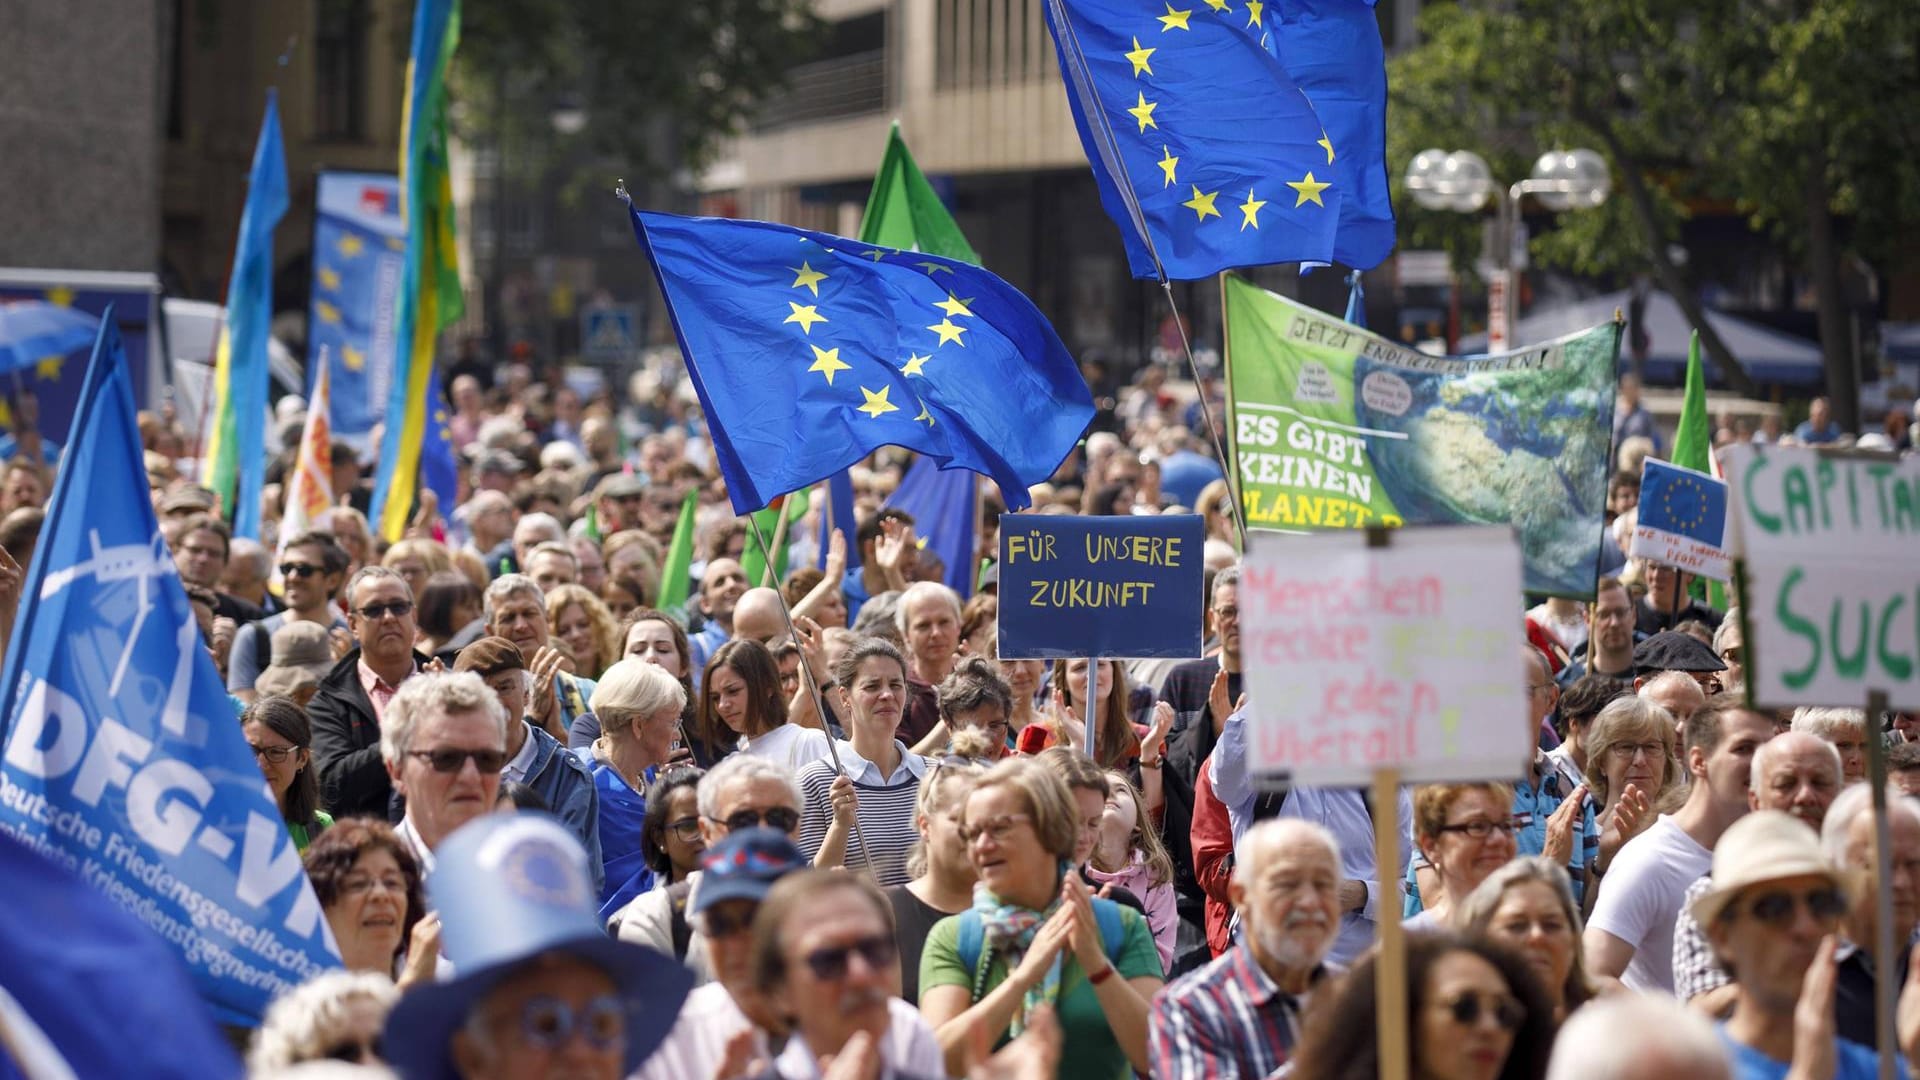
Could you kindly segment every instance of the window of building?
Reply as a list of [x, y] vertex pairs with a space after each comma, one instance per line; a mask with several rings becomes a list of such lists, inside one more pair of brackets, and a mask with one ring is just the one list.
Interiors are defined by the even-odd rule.
[[315, 76], [315, 135], [322, 140], [359, 141], [366, 138], [366, 113], [369, 21], [366, 0], [317, 0], [313, 57]]

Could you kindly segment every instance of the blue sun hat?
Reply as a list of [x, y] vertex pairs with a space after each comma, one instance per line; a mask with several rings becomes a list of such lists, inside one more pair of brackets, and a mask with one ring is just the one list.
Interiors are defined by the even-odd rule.
[[486, 815], [454, 832], [436, 851], [436, 866], [428, 881], [430, 904], [441, 916], [443, 953], [458, 975], [453, 980], [408, 990], [389, 1015], [383, 1036], [389, 1063], [405, 1080], [457, 1080], [450, 1040], [479, 1002], [529, 960], [555, 953], [583, 960], [607, 973], [626, 1007], [626, 1051], [623, 1075], [634, 1072], [667, 1037], [694, 982], [689, 970], [655, 949], [609, 938], [597, 916], [597, 897], [583, 846], [558, 820], [543, 814]]

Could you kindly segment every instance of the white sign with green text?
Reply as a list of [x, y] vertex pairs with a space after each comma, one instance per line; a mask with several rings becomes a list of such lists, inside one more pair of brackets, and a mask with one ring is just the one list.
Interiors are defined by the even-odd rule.
[[1757, 706], [1859, 706], [1873, 690], [1887, 693], [1891, 709], [1920, 710], [1920, 460], [1848, 455], [1806, 449], [1738, 445], [1721, 451], [1721, 461], [1732, 492], [1727, 540], [1744, 576], [1741, 591], [1750, 696]]

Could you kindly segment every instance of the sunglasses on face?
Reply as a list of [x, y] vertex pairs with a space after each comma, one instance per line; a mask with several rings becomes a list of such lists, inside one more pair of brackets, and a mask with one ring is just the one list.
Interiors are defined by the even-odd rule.
[[280, 564], [278, 569], [282, 576], [289, 579], [304, 578], [310, 576], [318, 576], [324, 574], [324, 568], [309, 564], [288, 562]]
[[328, 1047], [320, 1056], [321, 1058], [357, 1064], [377, 1064], [381, 1062], [383, 1045], [380, 1035], [376, 1034], [364, 1041], [358, 1040], [344, 1040]]
[[590, 999], [577, 1009], [558, 999], [544, 996], [533, 997], [523, 1006], [520, 1013], [521, 1033], [530, 1045], [546, 1050], [562, 1049], [577, 1033], [595, 1050], [615, 1049], [624, 1043], [625, 1012], [619, 997], [604, 995]]
[[754, 905], [742, 911], [729, 914], [717, 909], [710, 910], [703, 915], [705, 936], [715, 939], [729, 938], [750, 931], [758, 905]]
[[279, 764], [284, 762], [292, 755], [298, 752], [299, 747], [291, 746], [278, 746], [274, 747], [256, 746], [251, 746], [252, 751], [256, 758], [274, 764]]
[[1758, 897], [1746, 908], [1752, 916], [1768, 926], [1782, 927], [1791, 921], [1796, 910], [1802, 903], [1817, 922], [1824, 924], [1836, 923], [1847, 911], [1846, 899], [1837, 889], [1825, 888], [1799, 895], [1783, 892], [1769, 892]]
[[818, 949], [807, 954], [804, 960], [816, 979], [828, 982], [837, 981], [847, 976], [852, 955], [857, 953], [869, 968], [878, 971], [895, 962], [897, 957], [897, 943], [892, 935], [876, 935], [840, 946]]
[[1484, 998], [1478, 993], [1468, 992], [1462, 994], [1444, 1006], [1455, 1022], [1465, 1027], [1470, 1027], [1478, 1023], [1483, 1015], [1489, 1015], [1496, 1025], [1504, 1031], [1513, 1032], [1524, 1022], [1526, 1015], [1524, 1006], [1514, 999], [1501, 995], [1494, 995]]
[[506, 760], [506, 753], [496, 750], [471, 750], [447, 748], [436, 750], [409, 751], [408, 756], [429, 763], [435, 772], [443, 774], [459, 773], [469, 759], [473, 761], [477, 770], [484, 775], [498, 774], [503, 768]]
[[764, 811], [742, 810], [724, 819], [708, 818], [716, 823], [725, 825], [729, 831], [738, 831], [765, 825], [782, 832], [790, 833], [799, 826], [800, 816], [797, 811], [784, 807], [773, 807]]
[[372, 604], [356, 610], [358, 614], [365, 619], [377, 621], [390, 614], [396, 617], [404, 617], [412, 611], [414, 606], [410, 600], [396, 600], [388, 602]]

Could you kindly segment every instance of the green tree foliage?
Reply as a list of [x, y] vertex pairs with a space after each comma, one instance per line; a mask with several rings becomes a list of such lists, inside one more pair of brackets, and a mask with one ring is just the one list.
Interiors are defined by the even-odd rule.
[[[1852, 359], [1847, 349], [1839, 264], [1849, 254], [1891, 270], [1920, 217], [1920, 16], [1911, 0], [1510, 0], [1470, 3], [1429, 5], [1422, 14], [1420, 45], [1392, 60], [1389, 160], [1402, 165], [1424, 147], [1473, 148], [1503, 180], [1522, 178], [1543, 149], [1588, 144], [1608, 158], [1615, 176], [1614, 197], [1601, 209], [1567, 214], [1531, 248], [1536, 260], [1587, 275], [1645, 271], [1678, 301], [1701, 333], [1709, 358], [1735, 388], [1751, 388], [1705, 321], [1685, 260], [1673, 249], [1690, 200], [1735, 206], [1806, 262], [1820, 300], [1822, 339], [1837, 412], [1852, 410]], [[1445, 247], [1463, 264], [1478, 250], [1476, 223], [1399, 200], [1406, 244]]]

